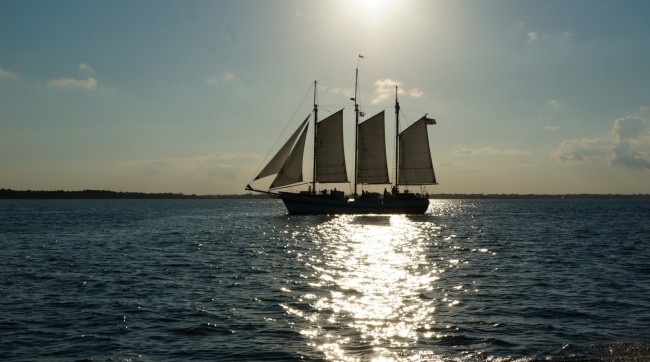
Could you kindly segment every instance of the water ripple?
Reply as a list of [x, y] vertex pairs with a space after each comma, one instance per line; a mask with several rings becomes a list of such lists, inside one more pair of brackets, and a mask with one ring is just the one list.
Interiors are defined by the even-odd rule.
[[0, 358], [9, 361], [48, 359], [137, 360], [393, 360], [474, 361], [622, 359], [641, 360], [650, 359], [650, 283], [650, 249], [648, 245], [650, 206], [647, 202], [607, 200], [433, 200], [428, 214], [415, 216], [287, 216], [279, 201], [215, 200], [20, 200], [0, 200]]

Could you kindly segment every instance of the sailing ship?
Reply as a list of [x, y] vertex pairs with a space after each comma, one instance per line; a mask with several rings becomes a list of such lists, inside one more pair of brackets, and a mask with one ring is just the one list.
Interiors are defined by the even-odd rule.
[[[350, 183], [347, 174], [343, 134], [343, 109], [322, 120], [318, 121], [317, 82], [314, 82], [314, 103], [313, 112], [299, 126], [253, 181], [276, 175], [267, 191], [259, 190], [247, 185], [246, 190], [269, 194], [283, 200], [289, 214], [424, 214], [429, 206], [428, 194], [410, 192], [406, 187], [416, 185], [433, 185], [437, 184], [430, 151], [427, 126], [436, 124], [435, 119], [427, 118], [426, 114], [403, 131], [399, 133], [399, 119], [400, 109], [397, 85], [395, 89], [395, 176], [392, 184], [389, 179], [385, 135], [385, 111], [380, 112], [361, 123], [358, 100], [358, 84], [359, 70], [357, 66], [355, 80], [354, 107], [355, 116], [354, 177], [352, 181], [353, 192], [350, 196], [335, 188], [319, 190], [321, 184]], [[314, 130], [313, 135], [313, 166], [310, 181], [303, 178], [303, 164], [309, 126], [309, 118], [313, 115]], [[390, 185], [390, 192], [386, 187], [383, 193], [363, 191], [358, 195], [358, 184], [365, 185]], [[296, 192], [280, 191], [288, 187], [308, 184], [308, 190]]]

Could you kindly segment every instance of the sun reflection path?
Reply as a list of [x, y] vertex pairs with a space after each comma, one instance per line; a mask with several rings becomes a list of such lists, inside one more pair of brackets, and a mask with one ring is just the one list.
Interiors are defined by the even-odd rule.
[[310, 256], [308, 262], [315, 272], [313, 286], [323, 293], [318, 296], [311, 294], [301, 297], [302, 301], [310, 305], [314, 314], [301, 316], [309, 322], [309, 328], [300, 332], [312, 341], [314, 346], [323, 352], [328, 359], [339, 360], [368, 360], [419, 359], [425, 357], [407, 348], [414, 345], [420, 337], [430, 335], [434, 323], [435, 300], [429, 297], [439, 275], [436, 265], [426, 258], [426, 249], [431, 237], [424, 232], [421, 224], [404, 216], [394, 215], [390, 216], [340, 216], [318, 226], [313, 238], [319, 252]]

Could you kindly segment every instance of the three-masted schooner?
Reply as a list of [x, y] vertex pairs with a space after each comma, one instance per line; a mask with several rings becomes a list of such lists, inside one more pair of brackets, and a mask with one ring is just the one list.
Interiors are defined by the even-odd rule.
[[314, 82], [314, 96], [313, 123], [315, 128], [313, 144], [313, 170], [307, 191], [296, 192], [276, 191], [282, 188], [303, 183], [303, 161], [310, 115], [302, 123], [253, 181], [270, 176], [277, 175], [267, 191], [257, 190], [248, 185], [245, 190], [267, 193], [278, 197], [283, 200], [289, 214], [424, 214], [429, 206], [428, 195], [412, 193], [407, 190], [401, 192], [399, 186], [437, 184], [431, 157], [427, 126], [437, 123], [425, 115], [400, 133], [399, 128], [400, 107], [396, 87], [395, 110], [396, 123], [395, 138], [395, 179], [390, 191], [357, 193], [357, 184], [377, 185], [390, 184], [385, 141], [384, 110], [361, 123], [358, 99], [358, 77], [359, 71], [357, 66], [355, 80], [355, 131], [355, 156], [353, 192], [349, 197], [337, 189], [318, 191], [318, 183], [350, 183], [347, 176], [343, 136], [343, 109], [318, 122], [317, 82]]

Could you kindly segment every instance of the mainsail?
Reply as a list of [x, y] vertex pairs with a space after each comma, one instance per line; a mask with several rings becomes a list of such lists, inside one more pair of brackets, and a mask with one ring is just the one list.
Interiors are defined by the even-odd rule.
[[431, 158], [427, 129], [427, 125], [432, 125], [436, 124], [435, 119], [430, 119], [425, 116], [410, 126], [399, 135], [399, 171], [398, 184], [407, 185], [417, 185], [436, 184], [436, 180]]
[[315, 182], [332, 183], [348, 182], [346, 169], [343, 139], [343, 110], [341, 110], [317, 123], [316, 132], [315, 159]]
[[359, 125], [358, 128], [358, 139], [357, 182], [368, 184], [385, 184], [389, 183], [385, 141], [384, 110]]
[[296, 183], [303, 181], [302, 173], [303, 163], [303, 157], [306, 137], [309, 126], [307, 125], [304, 129], [298, 140], [269, 188], [275, 188]]

